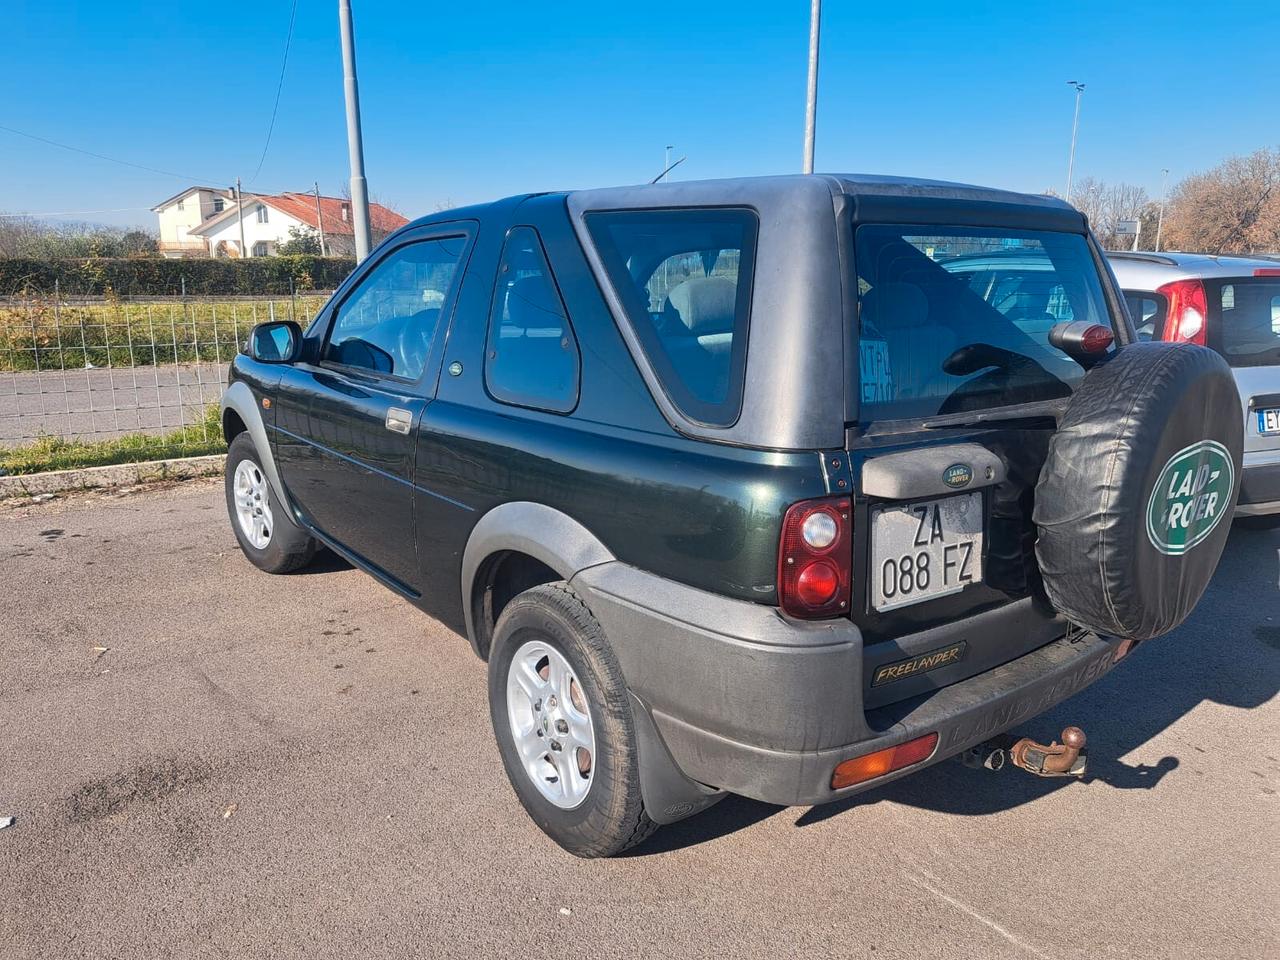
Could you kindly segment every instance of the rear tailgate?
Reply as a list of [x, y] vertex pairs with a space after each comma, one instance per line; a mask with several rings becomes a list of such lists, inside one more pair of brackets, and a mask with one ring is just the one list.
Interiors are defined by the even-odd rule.
[[1280, 454], [1280, 275], [1206, 279], [1209, 345], [1223, 355], [1233, 369], [1240, 390], [1245, 422], [1246, 466], [1259, 460], [1258, 454]]
[[1057, 638], [1068, 629], [1045, 600], [1035, 559], [1034, 491], [1054, 429], [1085, 369], [1047, 342], [1054, 324], [1079, 319], [1112, 327], [1114, 300], [1108, 298], [1093, 250], [1085, 235], [1015, 228], [856, 224], [854, 245], [859, 289], [860, 423], [849, 431], [848, 454], [855, 473], [854, 584], [853, 618], [865, 635], [864, 694], [868, 708], [894, 702], [993, 668]]

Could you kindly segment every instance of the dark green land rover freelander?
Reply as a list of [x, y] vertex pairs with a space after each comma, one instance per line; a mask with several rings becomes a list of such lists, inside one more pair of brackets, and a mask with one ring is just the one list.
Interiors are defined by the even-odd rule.
[[1176, 627], [1196, 604], [1220, 560], [1237, 492], [1243, 439], [1235, 383], [1219, 355], [1194, 345], [1138, 342], [1113, 278], [1082, 214], [1055, 199], [938, 182], [858, 176], [804, 176], [665, 184], [517, 197], [422, 218], [391, 236], [345, 281], [305, 331], [289, 321], [258, 325], [233, 365], [223, 403], [227, 508], [244, 555], [270, 573], [300, 568], [324, 545], [467, 637], [488, 668], [491, 719], [506, 772], [527, 813], [554, 840], [578, 856], [610, 856], [732, 792], [776, 804], [819, 804], [874, 787], [948, 757], [1066, 777], [1084, 772], [1084, 735], [1073, 726], [1049, 746], [1006, 733], [1104, 675], [1137, 644]]

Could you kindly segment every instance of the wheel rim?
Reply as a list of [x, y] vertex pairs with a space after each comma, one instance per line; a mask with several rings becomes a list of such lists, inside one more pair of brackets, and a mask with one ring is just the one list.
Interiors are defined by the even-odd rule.
[[529, 779], [545, 799], [561, 809], [573, 809], [586, 799], [593, 779], [596, 748], [591, 710], [582, 686], [571, 666], [560, 652], [540, 641], [530, 641], [518, 648], [507, 671], [507, 706], [510, 731], [521, 765]]
[[237, 465], [233, 480], [233, 490], [237, 520], [243, 534], [253, 547], [260, 550], [268, 547], [274, 527], [267, 484], [261, 468], [253, 460], [245, 459]]

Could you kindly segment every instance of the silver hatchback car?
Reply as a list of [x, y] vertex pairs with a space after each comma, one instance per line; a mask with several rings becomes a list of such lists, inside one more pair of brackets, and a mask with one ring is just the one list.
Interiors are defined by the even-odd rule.
[[1280, 262], [1270, 259], [1179, 253], [1112, 252], [1107, 255], [1126, 300], [1130, 314], [1141, 338], [1199, 343], [1218, 351], [1231, 365], [1239, 390], [1245, 423], [1243, 476], [1237, 514], [1264, 525], [1280, 524]]

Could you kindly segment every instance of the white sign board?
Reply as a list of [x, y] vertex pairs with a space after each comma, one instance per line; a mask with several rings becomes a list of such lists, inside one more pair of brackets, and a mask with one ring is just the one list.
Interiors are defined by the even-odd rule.
[[1119, 220], [1116, 224], [1116, 235], [1121, 236], [1137, 236], [1139, 232], [1140, 224], [1139, 220]]

